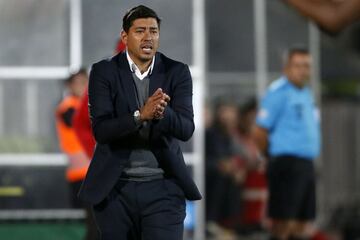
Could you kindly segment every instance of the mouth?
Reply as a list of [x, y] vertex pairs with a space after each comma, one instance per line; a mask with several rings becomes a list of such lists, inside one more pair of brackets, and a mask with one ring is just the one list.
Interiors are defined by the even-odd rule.
[[151, 53], [153, 49], [153, 46], [150, 44], [143, 44], [145, 45], [141, 45], [141, 48], [143, 52], [147, 53]]

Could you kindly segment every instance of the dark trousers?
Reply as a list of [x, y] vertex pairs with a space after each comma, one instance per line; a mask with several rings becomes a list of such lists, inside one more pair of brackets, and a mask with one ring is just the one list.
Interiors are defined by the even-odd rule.
[[107, 198], [99, 204], [93, 207], [95, 217], [100, 233], [102, 240], [183, 240], [183, 222], [185, 218], [185, 199], [183, 191], [173, 180], [165, 179], [161, 179], [147, 182], [119, 181], [115, 188], [111, 192]]
[[91, 209], [92, 209], [90, 205], [83, 202], [77, 197], [77, 193], [78, 193], [82, 183], [82, 180], [70, 183], [71, 193], [71, 203], [73, 208], [84, 209], [86, 214], [85, 218], [85, 222], [86, 230], [84, 238], [86, 240], [97, 240], [98, 238], [98, 234], [96, 230], [96, 225]]

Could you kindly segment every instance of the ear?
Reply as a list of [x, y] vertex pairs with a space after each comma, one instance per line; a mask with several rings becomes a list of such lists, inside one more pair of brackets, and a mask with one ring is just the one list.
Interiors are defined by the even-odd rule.
[[121, 32], [121, 38], [124, 44], [127, 45], [127, 36], [128, 36], [126, 32], [123, 30]]

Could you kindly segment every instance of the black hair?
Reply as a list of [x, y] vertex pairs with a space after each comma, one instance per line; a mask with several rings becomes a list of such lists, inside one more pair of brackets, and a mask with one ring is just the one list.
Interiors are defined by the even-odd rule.
[[239, 108], [239, 114], [241, 115], [245, 115], [250, 112], [255, 111], [256, 111], [258, 106], [257, 99], [254, 97], [252, 97], [250, 98], [242, 104]]
[[141, 5], [134, 7], [126, 12], [123, 18], [123, 30], [126, 32], [128, 32], [133, 23], [136, 19], [143, 18], [155, 18], [157, 22], [159, 29], [160, 27], [161, 20], [158, 16], [154, 10], [143, 5]]
[[226, 96], [220, 96], [216, 98], [214, 102], [214, 114], [213, 112], [214, 126], [215, 126], [219, 128], [222, 128], [222, 124], [220, 121], [220, 112], [223, 107], [232, 107], [236, 110], [238, 107], [238, 105], [232, 97]]
[[308, 55], [310, 54], [309, 50], [305, 47], [299, 46], [295, 46], [297, 47], [292, 47], [288, 49], [285, 53], [284, 58], [284, 64], [288, 63], [291, 58], [295, 55], [297, 54]]
[[87, 70], [84, 68], [82, 68], [76, 72], [72, 73], [65, 81], [65, 84], [71, 84], [78, 75], [83, 75], [87, 76]]

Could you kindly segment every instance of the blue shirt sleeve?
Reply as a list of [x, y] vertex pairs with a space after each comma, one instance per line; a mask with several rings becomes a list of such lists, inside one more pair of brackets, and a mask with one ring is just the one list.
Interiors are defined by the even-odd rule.
[[259, 111], [258, 112], [256, 119], [256, 124], [259, 126], [268, 130], [270, 130], [274, 127], [283, 107], [285, 99], [284, 99], [282, 91], [276, 90], [269, 90], [264, 97], [261, 102]]

